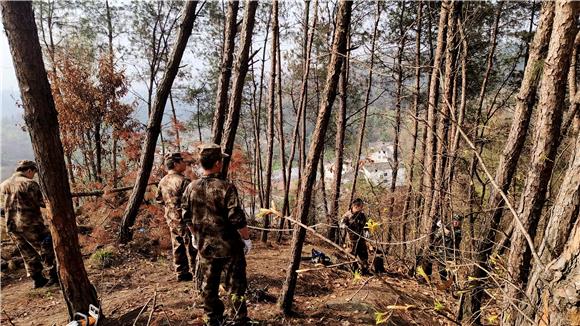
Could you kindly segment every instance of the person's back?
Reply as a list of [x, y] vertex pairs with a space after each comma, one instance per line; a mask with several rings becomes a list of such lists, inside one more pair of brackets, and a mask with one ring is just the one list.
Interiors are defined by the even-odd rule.
[[[43, 196], [39, 184], [33, 178], [37, 171], [36, 164], [32, 161], [25, 160], [19, 162], [15, 173], [7, 180], [0, 184], [0, 190], [1, 200], [6, 218], [6, 230], [22, 256], [28, 276], [33, 279], [35, 288], [58, 283], [58, 278], [55, 261], [52, 239], [43, 219], [40, 208], [44, 206]], [[43, 276], [43, 266], [49, 270], [49, 280]]]
[[0, 185], [0, 189], [3, 199], [3, 205], [5, 212], [7, 227], [9, 231], [16, 229], [14, 228], [30, 227], [44, 224], [40, 208], [44, 206], [42, 195], [39, 184], [35, 181], [24, 176], [22, 172], [16, 172], [8, 179]]
[[244, 244], [238, 230], [246, 225], [245, 213], [240, 208], [236, 187], [231, 183], [219, 178], [219, 174], [211, 174], [194, 181], [185, 189], [184, 198], [186, 207], [191, 207], [193, 231], [196, 236], [196, 245], [201, 255], [206, 258], [212, 258], [229, 257], [233, 255], [243, 255]]

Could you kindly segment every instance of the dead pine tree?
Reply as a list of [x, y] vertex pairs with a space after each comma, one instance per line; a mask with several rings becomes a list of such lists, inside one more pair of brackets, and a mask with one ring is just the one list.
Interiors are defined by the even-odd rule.
[[354, 174], [349, 203], [352, 202], [356, 193], [356, 189], [358, 173], [360, 166], [360, 158], [364, 141], [367, 120], [369, 101], [370, 103], [370, 94], [372, 89], [373, 73], [375, 54], [375, 50], [378, 26], [380, 19], [382, 8], [382, 3], [377, 1], [377, 6], [371, 45], [370, 59], [367, 83], [364, 104], [363, 114], [359, 131], [357, 151], [354, 157], [355, 159]]
[[[518, 161], [523, 150], [533, 109], [536, 103], [536, 94], [539, 83], [542, 63], [547, 53], [552, 27], [554, 15], [554, 2], [543, 2], [538, 26], [533, 39], [516, 103], [515, 111], [509, 134], [500, 157], [498, 167], [495, 173], [495, 181], [502, 191], [507, 193], [516, 170]], [[475, 250], [475, 259], [481, 268], [474, 267], [474, 271], [469, 275], [474, 275], [471, 293], [466, 295], [462, 307], [462, 313], [465, 320], [473, 319], [475, 323], [479, 323], [481, 305], [484, 295], [483, 284], [480, 280], [484, 278], [487, 274], [485, 266], [494, 246], [496, 231], [499, 226], [503, 212], [504, 201], [499, 191], [492, 189], [489, 200], [488, 205], [492, 210], [489, 218], [482, 219], [481, 232], [485, 236]]]
[[[295, 218], [303, 223], [307, 221], [309, 211], [312, 198], [312, 193], [316, 179], [316, 171], [331, 114], [332, 108], [336, 95], [336, 91], [347, 48], [347, 33], [350, 22], [352, 6], [352, 1], [341, 0], [338, 4], [333, 43], [331, 55], [328, 65], [326, 82], [315, 128], [313, 133], [300, 191], [295, 210]], [[286, 314], [290, 313], [296, 287], [297, 277], [296, 271], [300, 264], [303, 244], [306, 230], [295, 224], [293, 235], [291, 262], [288, 268], [279, 303], [281, 310]]]
[[[561, 127], [564, 109], [564, 100], [566, 96], [566, 83], [570, 62], [570, 56], [577, 31], [575, 9], [575, 4], [571, 1], [563, 1], [555, 3], [555, 12], [552, 35], [543, 71], [538, 103], [539, 111], [534, 135], [533, 147], [529, 171], [521, 197], [518, 212], [519, 217], [525, 229], [531, 238], [535, 238], [540, 217], [546, 198], [546, 193], [550, 180], [559, 144]], [[511, 250], [508, 257], [508, 272], [514, 283], [520, 287], [525, 286], [532, 261], [532, 255], [537, 256], [526, 244], [524, 233], [519, 229], [515, 229], [511, 238]], [[506, 304], [523, 296], [516, 288], [509, 285], [506, 289]], [[504, 320], [511, 320], [515, 315], [515, 311], [510, 304], [504, 311]]]
[[31, 2], [0, 2], [2, 18], [15, 68], [24, 108], [24, 117], [30, 136], [34, 153], [39, 169], [39, 181], [47, 202], [50, 228], [58, 269], [60, 284], [67, 307], [68, 315], [72, 319], [75, 312], [87, 313], [90, 304], [99, 305], [96, 290], [90, 282], [83, 263], [83, 258], [79, 245], [78, 233], [64, 158], [64, 152], [60, 137], [59, 124], [52, 94], [44, 64]]
[[221, 143], [222, 136], [228, 102], [228, 89], [231, 77], [235, 41], [235, 39], [237, 28], [237, 14], [239, 6], [239, 1], [228, 1], [227, 11], [225, 25], [225, 33], [224, 44], [222, 54], [222, 59], [216, 97], [216, 107], [214, 113], [212, 129], [212, 141], [217, 144]]
[[[276, 95], [275, 91], [276, 85], [277, 56], [278, 52], [277, 47], [277, 42], [279, 30], [278, 23], [278, 8], [279, 2], [275, 0], [272, 3], [272, 25], [271, 66], [270, 80], [268, 92], [269, 100], [268, 104], [267, 145], [266, 179], [264, 201], [266, 205], [270, 205], [270, 201], [272, 185], [272, 169], [274, 145], [274, 123]], [[270, 225], [270, 216], [267, 214], [264, 218], [264, 228], [267, 229]], [[262, 242], [266, 243], [268, 238], [268, 230], [263, 230], [261, 237]]]
[[140, 160], [141, 167], [122, 220], [119, 237], [119, 243], [126, 243], [132, 239], [132, 227], [134, 223], [144, 196], [153, 165], [156, 145], [161, 129], [161, 124], [166, 103], [174, 80], [177, 74], [182, 57], [189, 38], [191, 34], [196, 15], [197, 1], [186, 1], [181, 14], [182, 20], [180, 24], [177, 40], [171, 54], [165, 73], [157, 91], [152, 111], [149, 117], [145, 141]]
[[[232, 84], [232, 93], [229, 101], [227, 118], [221, 144], [222, 148], [224, 152], [231, 155], [233, 151], [236, 134], [239, 123], [243, 88], [248, 68], [249, 53], [255, 21], [255, 16], [258, 5], [258, 1], [252, 1], [246, 0], [244, 6], [245, 6], [244, 19], [241, 32], [240, 44], [236, 58], [236, 62], [234, 68], [234, 78]], [[226, 178], [230, 161], [230, 157], [224, 159], [222, 171], [222, 176]]]

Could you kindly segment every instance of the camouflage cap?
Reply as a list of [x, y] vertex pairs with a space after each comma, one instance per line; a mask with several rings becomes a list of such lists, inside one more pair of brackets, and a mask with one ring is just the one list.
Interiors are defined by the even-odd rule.
[[453, 221], [460, 221], [464, 218], [459, 214], [454, 214], [452, 218]]
[[182, 157], [180, 152], [176, 152], [174, 153], [166, 153], [164, 156], [164, 161], [166, 165], [170, 163], [177, 163], [183, 161], [183, 157]]
[[219, 159], [227, 157], [229, 157], [229, 155], [222, 152], [221, 146], [214, 143], [209, 143], [207, 144], [203, 144], [198, 147], [199, 151], [200, 158], [212, 158]]
[[22, 170], [33, 169], [38, 170], [36, 163], [34, 161], [26, 160], [22, 160], [17, 163], [17, 169]]

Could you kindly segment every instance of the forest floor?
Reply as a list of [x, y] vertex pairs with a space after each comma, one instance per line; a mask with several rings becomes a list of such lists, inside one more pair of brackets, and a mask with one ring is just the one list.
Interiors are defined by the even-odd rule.
[[[456, 309], [455, 302], [448, 293], [418, 282], [395, 270], [395, 264], [387, 262], [386, 267], [389, 272], [381, 275], [355, 277], [348, 269], [327, 269], [308, 272], [299, 275], [294, 303], [294, 314], [289, 317], [282, 316], [275, 302], [279, 296], [289, 263], [290, 251], [289, 242], [264, 244], [255, 239], [253, 248], [247, 259], [249, 315], [258, 325], [374, 325], [377, 321], [383, 321], [382, 325], [442, 325], [453, 324], [444, 316], [453, 316]], [[103, 311], [107, 318], [107, 325], [132, 325], [138, 319], [135, 325], [146, 325], [154, 300], [156, 305], [151, 318], [151, 325], [203, 325], [199, 298], [192, 282], [177, 282], [174, 274], [169, 249], [160, 249], [159, 241], [143, 241], [138, 239], [128, 246], [98, 245], [88, 245], [86, 236], [81, 236], [81, 242], [89, 277], [99, 293]], [[32, 289], [30, 279], [26, 277], [24, 268], [2, 272], [0, 325], [67, 325], [66, 307], [60, 289], [55, 286], [48, 288]], [[324, 251], [337, 261], [330, 248], [320, 242], [309, 242], [304, 247], [303, 256], [309, 256], [312, 248]], [[302, 261], [301, 268], [316, 267], [309, 261]], [[155, 296], [145, 311], [139, 316], [140, 309]], [[252, 238], [259, 239], [257, 232]]]

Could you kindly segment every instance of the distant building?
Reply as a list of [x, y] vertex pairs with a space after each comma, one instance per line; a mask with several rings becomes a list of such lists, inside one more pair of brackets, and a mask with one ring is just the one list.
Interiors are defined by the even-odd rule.
[[384, 142], [377, 142], [369, 143], [367, 150], [368, 154], [369, 153], [367, 158], [371, 160], [376, 163], [384, 163], [391, 162], [394, 155], [394, 146], [392, 143]]

